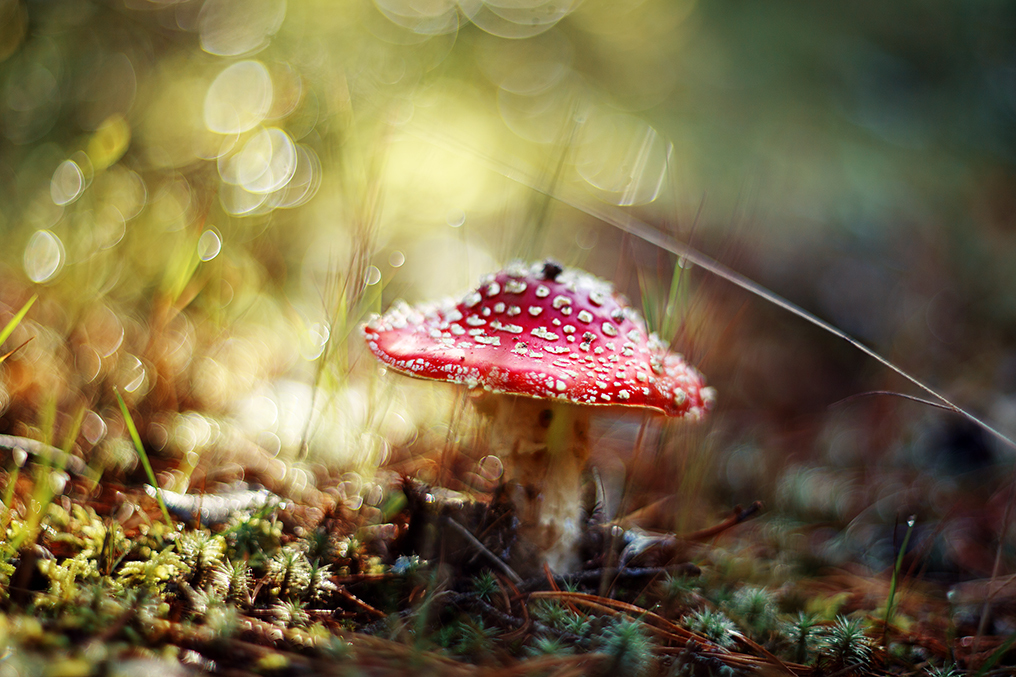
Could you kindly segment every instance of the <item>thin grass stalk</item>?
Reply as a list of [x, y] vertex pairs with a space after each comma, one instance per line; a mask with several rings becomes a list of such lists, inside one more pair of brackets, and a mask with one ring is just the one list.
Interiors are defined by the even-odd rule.
[[984, 677], [994, 666], [1009, 650], [1016, 642], [1016, 634], [1011, 635], [994, 650], [978, 671], [975, 677]]
[[4, 343], [18, 326], [38, 298], [38, 294], [34, 294], [11, 319], [0, 332], [0, 346]]
[[885, 617], [885, 624], [883, 636], [883, 646], [888, 646], [888, 637], [889, 627], [892, 622], [895, 609], [895, 597], [898, 586], [903, 561], [916, 520], [916, 516], [910, 516], [907, 521], [908, 528], [895, 561], [887, 602]]
[[157, 482], [155, 475], [135, 424], [129, 412], [126, 404], [117, 387], [114, 386], [114, 393], [137, 452], [151, 484], [155, 490], [156, 499], [161, 510], [166, 524], [169, 528], [173, 530], [173, 522], [163, 498], [161, 489]]

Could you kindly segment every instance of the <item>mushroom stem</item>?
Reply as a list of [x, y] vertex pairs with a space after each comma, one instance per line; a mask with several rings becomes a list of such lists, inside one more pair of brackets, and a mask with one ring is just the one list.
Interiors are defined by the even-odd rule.
[[481, 411], [489, 411], [491, 418], [490, 450], [502, 459], [504, 466], [504, 480], [507, 485], [519, 519], [519, 541], [513, 552], [512, 563], [518, 569], [538, 573], [544, 562], [557, 573], [575, 571], [580, 564], [579, 545], [582, 534], [583, 515], [581, 487], [582, 474], [589, 456], [589, 408], [566, 403], [504, 395], [487, 395], [478, 405]]

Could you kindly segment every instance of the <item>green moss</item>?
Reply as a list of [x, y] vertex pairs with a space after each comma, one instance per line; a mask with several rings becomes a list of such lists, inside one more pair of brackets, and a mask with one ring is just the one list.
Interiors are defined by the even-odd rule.
[[157, 597], [164, 589], [166, 584], [188, 574], [190, 570], [180, 555], [170, 548], [166, 548], [152, 554], [149, 558], [124, 563], [115, 578], [115, 583], [119, 588], [141, 587]]
[[618, 674], [637, 676], [646, 675], [651, 669], [654, 659], [654, 644], [644, 630], [642, 622], [622, 616], [617, 616], [605, 627], [601, 636], [594, 644], [594, 649], [611, 657], [611, 661], [602, 674], [609, 675]]
[[706, 608], [692, 613], [684, 617], [682, 621], [686, 628], [702, 635], [720, 646], [727, 648], [733, 647], [735, 643], [734, 634], [738, 629], [734, 622], [721, 611]]

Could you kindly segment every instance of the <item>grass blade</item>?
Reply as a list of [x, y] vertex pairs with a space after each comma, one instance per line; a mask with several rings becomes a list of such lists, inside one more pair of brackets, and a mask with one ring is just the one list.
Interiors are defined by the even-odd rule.
[[907, 522], [908, 528], [901, 546], [896, 558], [894, 567], [886, 606], [885, 623], [885, 631], [887, 634], [895, 611], [894, 606], [896, 592], [899, 584], [899, 579], [903, 561], [916, 520], [915, 516], [911, 516]]
[[155, 490], [156, 498], [168, 527], [173, 530], [173, 522], [163, 499], [162, 493], [158, 484], [151, 465], [135, 425], [124, 400], [120, 393], [118, 388], [114, 387], [114, 392], [118, 401], [121, 411], [136, 449], [151, 484]]
[[997, 662], [1006, 654], [1016, 641], [1016, 633], [1000, 644], [980, 668], [976, 674], [976, 677], [985, 677]]
[[0, 345], [2, 345], [21, 322], [39, 296], [37, 294], [32, 296], [7, 324], [0, 333]]

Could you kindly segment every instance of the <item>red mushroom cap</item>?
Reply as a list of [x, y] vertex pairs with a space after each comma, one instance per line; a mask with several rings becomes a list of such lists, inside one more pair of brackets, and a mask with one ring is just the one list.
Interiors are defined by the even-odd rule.
[[558, 400], [587, 405], [613, 405], [653, 408], [672, 416], [701, 418], [713, 403], [714, 391], [704, 386], [703, 376], [646, 329], [643, 319], [608, 282], [576, 269], [565, 269], [551, 261], [528, 266], [518, 263], [487, 277], [461, 300], [414, 307], [398, 301], [382, 316], [375, 316], [364, 327], [365, 338], [374, 356], [397, 371], [413, 376], [463, 384], [494, 392]]

